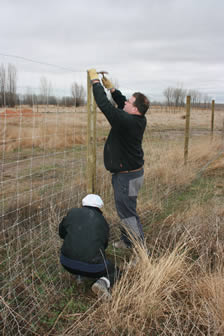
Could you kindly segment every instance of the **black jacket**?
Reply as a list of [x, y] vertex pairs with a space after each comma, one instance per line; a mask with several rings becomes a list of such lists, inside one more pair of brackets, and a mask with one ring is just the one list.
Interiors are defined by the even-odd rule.
[[121, 171], [132, 170], [140, 168], [144, 163], [144, 155], [142, 147], [142, 142], [146, 124], [146, 120], [145, 116], [127, 114], [123, 109], [126, 99], [121, 93], [120, 91], [116, 90], [111, 94], [118, 107], [114, 107], [108, 99], [104, 90], [100, 83], [95, 83], [93, 86], [93, 92], [97, 105], [106, 117], [112, 127], [109, 134], [104, 147], [104, 162], [106, 169], [113, 173]]
[[62, 254], [66, 257], [74, 260], [89, 263], [102, 263], [104, 259], [105, 253], [105, 249], [107, 248], [109, 237], [109, 227], [102, 213], [98, 208], [92, 207], [83, 207], [81, 208], [74, 208], [70, 210], [59, 225], [59, 235], [64, 241], [61, 250]]

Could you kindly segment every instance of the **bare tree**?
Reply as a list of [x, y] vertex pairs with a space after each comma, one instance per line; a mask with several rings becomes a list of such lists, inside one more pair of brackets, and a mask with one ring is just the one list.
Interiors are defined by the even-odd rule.
[[72, 97], [74, 98], [74, 102], [75, 106], [80, 106], [85, 104], [85, 101], [86, 93], [84, 88], [83, 85], [77, 84], [79, 83], [74, 82], [72, 85], [71, 89]]
[[52, 85], [50, 81], [48, 81], [46, 77], [42, 76], [40, 79], [40, 97], [39, 95], [40, 100], [39, 102], [40, 104], [44, 104], [48, 105], [49, 101], [49, 98], [51, 94], [52, 89]]
[[[209, 105], [211, 99], [206, 95], [203, 96], [202, 93], [197, 90], [193, 89], [188, 90], [188, 91], [184, 89], [180, 86], [175, 88], [169, 87], [165, 89], [163, 93], [166, 99], [166, 103], [168, 107], [172, 106], [177, 107], [181, 107], [185, 105], [186, 96], [188, 95], [191, 96], [191, 105], [194, 107], [198, 107]], [[203, 98], [204, 99], [204, 103], [202, 105], [202, 103]]]
[[163, 92], [163, 93], [166, 99], [166, 105], [170, 107], [171, 105], [172, 107], [173, 101], [173, 88], [170, 87], [166, 88]]
[[5, 68], [3, 64], [1, 64], [0, 69], [0, 106], [6, 106], [6, 72]]
[[34, 102], [34, 99], [31, 88], [29, 87], [27, 87], [26, 94], [25, 93], [24, 97], [23, 101], [24, 99], [24, 104], [26, 104], [32, 106], [33, 106]]
[[204, 106], [205, 108], [209, 108], [211, 101], [211, 97], [209, 97], [206, 93], [204, 96], [203, 103], [204, 101]]
[[7, 102], [8, 106], [13, 107], [16, 105], [16, 88], [17, 76], [17, 72], [16, 67], [12, 64], [8, 64], [7, 81]]
[[188, 91], [188, 95], [192, 96], [191, 97], [191, 105], [194, 107], [200, 106], [201, 100], [201, 94], [198, 90], [192, 89]]
[[16, 101], [17, 97], [16, 93], [17, 85], [16, 87], [17, 81], [17, 71], [15, 66], [11, 64], [8, 64], [7, 72], [5, 66], [1, 63], [0, 70], [0, 106], [4, 106], [9, 105], [7, 106], [13, 107], [16, 105]]
[[174, 106], [179, 107], [177, 106], [181, 106], [182, 90], [181, 88], [174, 88], [173, 90], [173, 94]]
[[173, 88], [171, 87], [167, 87], [169, 88], [165, 89], [163, 93], [166, 99], [166, 103], [168, 107], [174, 106], [175, 107], [179, 107], [184, 106], [186, 93], [186, 89], [185, 91], [182, 87]]

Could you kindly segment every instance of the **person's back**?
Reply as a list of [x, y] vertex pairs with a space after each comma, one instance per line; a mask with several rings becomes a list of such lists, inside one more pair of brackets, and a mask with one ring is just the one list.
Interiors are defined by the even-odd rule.
[[60, 237], [64, 239], [61, 251], [64, 256], [75, 260], [90, 263], [98, 263], [102, 262], [104, 254], [105, 248], [107, 247], [109, 232], [109, 227], [102, 213], [97, 207], [86, 207], [80, 208], [74, 208], [69, 211], [67, 215], [61, 222], [59, 227], [59, 231]]
[[119, 124], [119, 127], [112, 127], [109, 134], [104, 147], [104, 162], [106, 169], [113, 173], [122, 171], [127, 170], [131, 170], [140, 168], [144, 164], [142, 144], [143, 136], [145, 130], [146, 124], [146, 119], [147, 118], [135, 115], [130, 115], [125, 112], [121, 111], [123, 118], [124, 122]]

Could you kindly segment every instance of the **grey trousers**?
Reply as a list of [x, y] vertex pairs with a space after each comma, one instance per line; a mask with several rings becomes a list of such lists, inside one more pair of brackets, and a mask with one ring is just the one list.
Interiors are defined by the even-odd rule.
[[138, 215], [136, 210], [137, 204], [137, 196], [140, 189], [143, 183], [144, 177], [144, 171], [143, 167], [140, 171], [124, 173], [114, 173], [112, 176], [112, 187], [113, 185], [115, 203], [118, 215], [121, 220], [121, 229], [120, 227], [121, 234], [121, 238], [127, 246], [131, 247], [130, 235], [135, 239], [143, 243], [144, 241], [144, 236], [142, 226]]

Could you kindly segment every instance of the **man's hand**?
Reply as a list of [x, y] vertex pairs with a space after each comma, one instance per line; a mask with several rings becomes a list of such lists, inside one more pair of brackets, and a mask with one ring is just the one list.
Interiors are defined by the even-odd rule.
[[102, 78], [102, 82], [105, 88], [109, 90], [114, 89], [114, 87], [112, 83], [111, 83], [109, 79], [107, 79], [104, 75]]
[[96, 69], [90, 69], [89, 68], [88, 73], [91, 81], [97, 80], [96, 81], [98, 80], [99, 82], [99, 78], [98, 75], [96, 71]]

